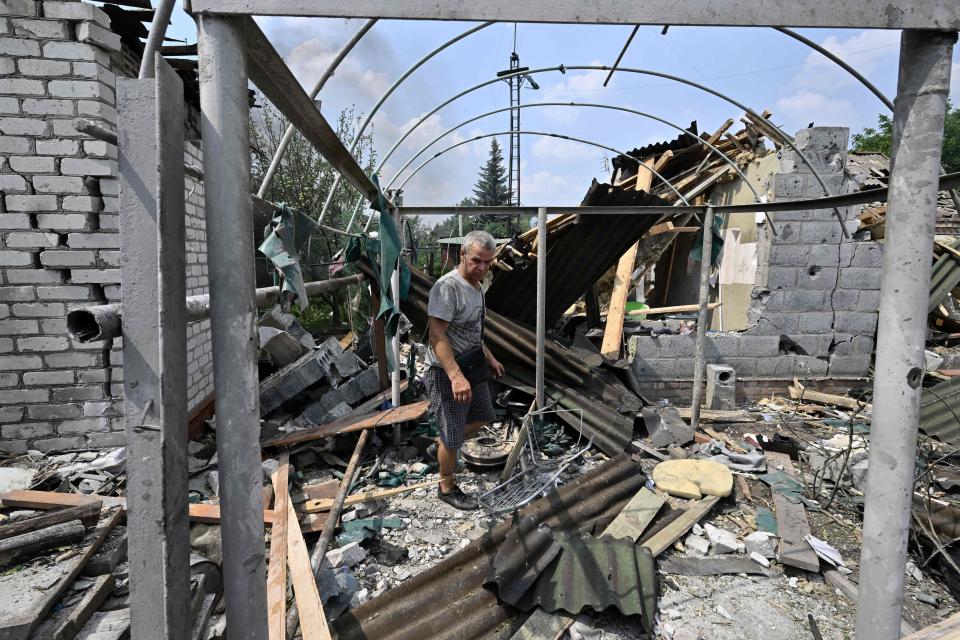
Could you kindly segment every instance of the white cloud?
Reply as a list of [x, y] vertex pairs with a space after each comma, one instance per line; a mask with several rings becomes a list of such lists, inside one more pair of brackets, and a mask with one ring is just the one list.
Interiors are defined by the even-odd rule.
[[[568, 71], [559, 82], [543, 87], [541, 93], [535, 101], [540, 102], [568, 102], [572, 101], [601, 103], [610, 100], [603, 85], [607, 72], [599, 71], [582, 71], [576, 72]], [[583, 109], [556, 106], [558, 107], [548, 107], [538, 111], [551, 121], [561, 123], [572, 123], [579, 119]], [[589, 64], [599, 66], [605, 63], [595, 60]], [[611, 87], [616, 81], [616, 74], [611, 82]]]
[[551, 161], [562, 161], [579, 160], [583, 159], [585, 150], [592, 151], [582, 143], [560, 138], [541, 136], [536, 136], [535, 142], [528, 147], [532, 156], [538, 160]]
[[[882, 66], [896, 60], [898, 55], [900, 32], [893, 30], [864, 30], [843, 39], [831, 36], [819, 44], [839, 57], [867, 77]], [[832, 61], [815, 51], [811, 51], [807, 56], [806, 63], [793, 78], [794, 86], [822, 91], [837, 87], [856, 85], [858, 81]]]
[[850, 101], [841, 99], [832, 98], [821, 93], [807, 90], [801, 90], [791, 95], [777, 100], [778, 113], [795, 120], [807, 122], [812, 121], [819, 126], [845, 126], [858, 120], [858, 113]]
[[521, 179], [521, 192], [523, 204], [574, 206], [579, 205], [589, 185], [589, 178], [584, 179], [583, 175], [578, 172], [575, 176], [564, 174], [558, 174], [547, 171], [537, 171], [531, 174], [523, 173]]
[[951, 71], [951, 76], [950, 97], [952, 104], [955, 108], [960, 107], [960, 61], [953, 63]]

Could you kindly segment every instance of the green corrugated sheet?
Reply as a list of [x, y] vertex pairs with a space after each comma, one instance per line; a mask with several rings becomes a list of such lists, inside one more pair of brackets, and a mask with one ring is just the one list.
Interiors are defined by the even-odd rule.
[[960, 377], [955, 377], [928, 388], [922, 392], [919, 426], [920, 430], [932, 437], [936, 437], [943, 442], [953, 444], [960, 444]]
[[[960, 258], [946, 251], [934, 264], [931, 275], [930, 290], [930, 296], [928, 306], [928, 313], [933, 312], [950, 292], [960, 284]], [[960, 243], [954, 242], [954, 246]]]

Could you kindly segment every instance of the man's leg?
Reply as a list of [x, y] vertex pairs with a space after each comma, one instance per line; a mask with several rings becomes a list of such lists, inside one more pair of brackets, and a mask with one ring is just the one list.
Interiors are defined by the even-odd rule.
[[451, 491], [456, 485], [455, 469], [456, 465], [457, 452], [447, 448], [439, 437], [437, 440], [437, 455], [439, 464], [440, 480], [440, 486], [442, 491], [447, 492]]

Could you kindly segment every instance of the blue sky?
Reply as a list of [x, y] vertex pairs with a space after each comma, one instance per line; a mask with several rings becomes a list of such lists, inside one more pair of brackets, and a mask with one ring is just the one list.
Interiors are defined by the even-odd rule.
[[[769, 108], [775, 122], [791, 134], [811, 122], [826, 126], [849, 126], [853, 133], [873, 124], [886, 109], [871, 93], [826, 59], [791, 38], [770, 29], [671, 27], [665, 36], [654, 26], [641, 27], [620, 65], [680, 75], [730, 95], [759, 112]], [[513, 24], [494, 24], [464, 39], [426, 63], [398, 88], [373, 120], [374, 141], [382, 156], [409, 125], [440, 102], [508, 67], [513, 43]], [[725, 119], [743, 115], [736, 107], [691, 87], [640, 74], [618, 72], [606, 89], [602, 87], [605, 71], [537, 74], [540, 90], [524, 89], [521, 102], [574, 101], [619, 105], [654, 114], [686, 127], [694, 119], [702, 131], [716, 129]], [[333, 121], [342, 108], [353, 105], [364, 114], [396, 78], [428, 51], [469, 28], [474, 23], [381, 21], [364, 37], [321, 93], [323, 114]], [[552, 138], [525, 136], [522, 140], [522, 200], [525, 205], [578, 205], [592, 178], [607, 179], [609, 151]], [[534, 68], [567, 65], [611, 65], [631, 30], [629, 26], [519, 24], [516, 48], [522, 65]], [[678, 135], [673, 128], [630, 114], [590, 108], [533, 107], [522, 110], [521, 128], [582, 137], [623, 151]], [[335, 19], [292, 18], [257, 18], [260, 25], [307, 89], [361, 22]], [[469, 194], [488, 151], [489, 138], [466, 144], [432, 162], [405, 186], [406, 205], [451, 205]], [[896, 89], [899, 31], [806, 30], [800, 32], [844, 57], [892, 99]], [[387, 183], [399, 167], [428, 141], [462, 120], [509, 104], [507, 84], [499, 82], [461, 98], [428, 120], [405, 142], [384, 169], [382, 183]], [[500, 113], [470, 124], [445, 138], [433, 150], [479, 134], [507, 130], [508, 113]], [[193, 21], [178, 8], [169, 35], [196, 42]], [[960, 46], [954, 56], [951, 97], [960, 104]]]

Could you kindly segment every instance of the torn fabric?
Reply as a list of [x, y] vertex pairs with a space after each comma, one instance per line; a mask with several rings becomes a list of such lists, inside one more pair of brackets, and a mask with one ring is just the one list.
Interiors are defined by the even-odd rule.
[[266, 256], [278, 271], [282, 281], [280, 299], [285, 304], [295, 300], [301, 312], [309, 305], [298, 255], [317, 225], [314, 220], [301, 211], [282, 203], [277, 205], [273, 218], [264, 231], [265, 239], [258, 248], [261, 253]]

